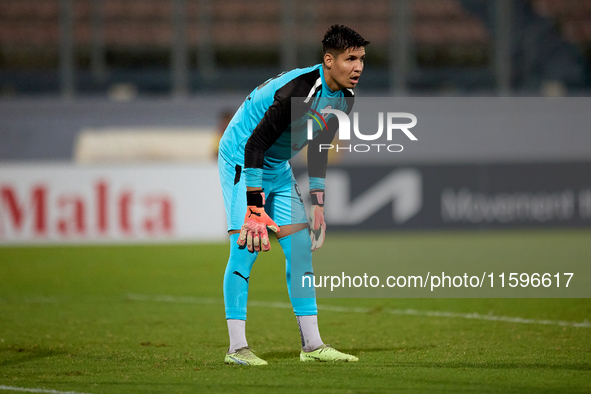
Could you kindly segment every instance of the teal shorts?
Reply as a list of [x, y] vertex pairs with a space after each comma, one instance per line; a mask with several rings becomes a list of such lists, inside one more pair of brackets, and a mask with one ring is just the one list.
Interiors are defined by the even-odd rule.
[[[285, 162], [284, 166], [263, 170], [263, 188], [266, 200], [264, 210], [279, 227], [292, 224], [307, 223], [306, 211], [301, 197], [301, 193], [298, 187], [289, 162]], [[240, 230], [244, 221], [247, 208], [246, 193], [246, 187], [244, 179], [242, 166], [225, 160], [220, 153], [218, 157], [218, 166], [226, 213], [228, 231]]]

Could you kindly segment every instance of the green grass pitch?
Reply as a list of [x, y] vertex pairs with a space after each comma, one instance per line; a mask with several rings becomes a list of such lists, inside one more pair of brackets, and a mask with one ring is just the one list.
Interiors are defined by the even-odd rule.
[[[357, 355], [361, 361], [347, 364], [304, 364], [299, 361], [299, 334], [293, 313], [284, 304], [289, 302], [284, 277], [284, 259], [276, 241], [270, 254], [261, 254], [251, 274], [247, 336], [256, 353], [270, 362], [268, 366], [255, 368], [224, 365], [223, 358], [228, 343], [221, 284], [228, 252], [227, 244], [0, 248], [0, 392], [10, 392], [10, 387], [93, 393], [291, 392], [538, 392], [591, 392], [591, 327], [560, 326], [556, 321], [581, 322], [591, 319], [590, 299], [319, 299], [319, 323], [323, 340], [341, 350]], [[496, 260], [512, 258], [508, 248], [519, 245], [518, 258], [577, 259], [585, 264], [591, 262], [591, 232], [587, 230], [569, 231], [419, 232], [378, 235], [329, 233], [321, 258], [328, 258], [344, 244], [370, 245], [376, 251], [389, 249], [394, 238], [399, 261], [415, 261], [422, 252], [443, 262], [459, 257], [468, 245], [472, 257], [494, 266]], [[462, 318], [467, 313], [552, 321], [548, 324], [524, 323]], [[450, 313], [443, 314], [396, 315], [388, 311], [409, 309]]]

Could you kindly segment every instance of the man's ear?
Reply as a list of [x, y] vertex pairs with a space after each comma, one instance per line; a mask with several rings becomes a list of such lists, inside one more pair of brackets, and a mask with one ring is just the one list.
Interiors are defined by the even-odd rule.
[[328, 69], [332, 68], [334, 60], [334, 58], [332, 54], [327, 52], [327, 53], [324, 54], [324, 64]]

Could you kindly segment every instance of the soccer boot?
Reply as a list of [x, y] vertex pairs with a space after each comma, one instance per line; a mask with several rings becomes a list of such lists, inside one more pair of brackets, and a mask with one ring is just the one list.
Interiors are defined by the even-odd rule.
[[310, 352], [306, 352], [302, 350], [300, 354], [300, 360], [304, 362], [313, 361], [323, 362], [338, 361], [350, 362], [354, 361], [358, 361], [358, 358], [352, 355], [346, 354], [339, 351], [335, 349], [329, 345], [324, 344]]
[[236, 350], [235, 352], [230, 354], [226, 354], [225, 359], [226, 364], [251, 365], [268, 365], [267, 361], [264, 360], [256, 356], [248, 346]]

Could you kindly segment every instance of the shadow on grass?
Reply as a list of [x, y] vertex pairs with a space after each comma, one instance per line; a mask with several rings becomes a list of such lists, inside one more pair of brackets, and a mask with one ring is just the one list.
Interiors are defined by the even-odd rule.
[[453, 369], [493, 369], [530, 370], [541, 370], [539, 369], [559, 370], [591, 371], [591, 364], [583, 362], [573, 362], [567, 361], [559, 362], [537, 363], [511, 362], [496, 362], [492, 361], [480, 362], [465, 362], [455, 361], [453, 362], [403, 362], [397, 363], [398, 366], [418, 368]]
[[[397, 362], [395, 354], [392, 361], [394, 365], [404, 367], [424, 368], [475, 369], [516, 369], [533, 370], [537, 369], [560, 370], [587, 371], [591, 371], [591, 366], [588, 362], [580, 361], [582, 362], [568, 360], [560, 361], [555, 360], [546, 362], [505, 362], [485, 361], [467, 362], [463, 361], [421, 362]], [[362, 357], [364, 353], [394, 352], [405, 351], [403, 352], [414, 351], [420, 351], [432, 348], [437, 346], [431, 345], [426, 346], [404, 347], [380, 348], [364, 348], [342, 349], [344, 351], [351, 354]]]
[[37, 348], [29, 349], [17, 347], [1, 348], [0, 351], [13, 353], [13, 355], [8, 356], [6, 360], [0, 361], [0, 367], [4, 367], [26, 363], [40, 359], [61, 355], [69, 353], [64, 350], [60, 350]]
[[[432, 347], [430, 346], [423, 346], [419, 347], [395, 347], [387, 348], [383, 347], [377, 348], [349, 349], [337, 347], [336, 348], [341, 351], [349, 354], [358, 355], [364, 353], [395, 352], [403, 349], [408, 350], [422, 350]], [[295, 357], [299, 359], [300, 351], [298, 350], [288, 350], [290, 351], [285, 351], [265, 352], [260, 354], [260, 357], [264, 359], [290, 359]]]
[[[393, 355], [391, 366], [421, 368], [448, 369], [480, 369], [501, 370], [505, 369], [510, 370], [561, 370], [584, 371], [591, 371], [591, 364], [582, 361], [580, 362], [567, 360], [563, 361], [533, 362], [497, 362], [493, 361], [471, 362], [458, 361], [440, 362], [398, 362], [395, 355]], [[432, 348], [432, 344], [427, 346], [397, 347], [353, 348], [354, 349], [337, 348], [343, 352], [359, 356], [362, 362], [363, 354], [374, 353], [395, 353], [401, 351], [420, 351]], [[289, 359], [299, 359], [300, 350], [291, 350], [287, 351], [278, 351], [261, 353], [261, 357], [266, 360]]]
[[299, 354], [300, 354], [299, 350], [291, 350], [289, 351], [283, 351], [265, 352], [260, 354], [260, 357], [266, 360], [279, 359], [287, 359], [298, 358], [299, 360]]

